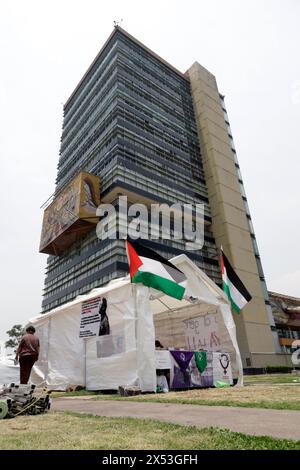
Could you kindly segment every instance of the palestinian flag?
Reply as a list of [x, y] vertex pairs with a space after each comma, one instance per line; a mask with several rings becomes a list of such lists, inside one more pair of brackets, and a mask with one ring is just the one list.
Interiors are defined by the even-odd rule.
[[141, 283], [147, 286], [161, 291], [170, 296], [181, 300], [183, 297], [187, 280], [185, 275], [174, 265], [152, 250], [142, 245], [136, 241], [131, 240], [127, 240], [126, 243], [130, 275], [132, 283]]
[[238, 313], [240, 313], [241, 309], [250, 301], [252, 297], [244, 285], [241, 280], [233, 269], [223, 251], [221, 249], [221, 264], [223, 285], [223, 289], [228, 297], [231, 303], [232, 308]]

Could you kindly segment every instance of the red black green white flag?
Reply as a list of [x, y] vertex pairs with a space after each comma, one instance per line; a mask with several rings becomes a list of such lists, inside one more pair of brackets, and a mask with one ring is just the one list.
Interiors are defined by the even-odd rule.
[[223, 285], [223, 289], [230, 301], [232, 308], [238, 313], [240, 313], [241, 309], [250, 301], [252, 297], [246, 288], [241, 280], [233, 269], [223, 251], [221, 249], [221, 264]]
[[130, 240], [126, 240], [126, 244], [131, 282], [136, 283], [141, 283], [147, 286], [161, 291], [170, 296], [181, 300], [184, 296], [187, 279], [183, 272], [181, 271], [174, 265], [154, 251], [136, 241]]

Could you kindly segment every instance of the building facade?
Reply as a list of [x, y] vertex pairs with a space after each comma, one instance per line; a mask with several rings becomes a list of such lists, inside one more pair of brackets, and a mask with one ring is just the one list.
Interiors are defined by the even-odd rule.
[[[56, 195], [82, 170], [101, 176], [101, 202], [116, 203], [119, 194], [127, 195], [129, 203], [142, 202], [148, 205], [155, 202], [171, 204], [178, 203], [205, 203], [205, 246], [201, 253], [191, 252], [190, 257], [220, 286], [221, 281], [217, 250], [210, 227], [211, 218], [195, 120], [189, 80], [182, 74], [158, 58], [121, 29], [116, 28], [102, 50], [65, 105], [61, 148], [56, 185]], [[80, 242], [75, 244], [60, 257], [50, 256], [48, 260], [43, 305], [44, 312], [72, 299], [77, 295], [88, 291], [128, 272], [127, 259], [123, 241], [113, 240], [99, 241], [94, 231]], [[149, 240], [147, 244], [168, 258], [185, 251], [185, 242], [165, 240], [161, 243]]]
[[[219, 93], [215, 77], [196, 62], [184, 75], [122, 29], [116, 27], [64, 106], [64, 117], [55, 193], [54, 198], [82, 171], [99, 176], [101, 183], [101, 201], [118, 205], [118, 197], [126, 194], [129, 204], [178, 203], [204, 204], [204, 245], [202, 251], [188, 251], [188, 256], [220, 287], [219, 251], [222, 244], [231, 263], [253, 296], [252, 300], [236, 320], [239, 341], [245, 367], [257, 368], [280, 363], [280, 348], [243, 183], [231, 133], [223, 96]], [[123, 240], [99, 240], [94, 230], [68, 248], [59, 256], [48, 256], [42, 311], [46, 312], [86, 292], [128, 272], [128, 264]], [[186, 250], [185, 242], [181, 240], [148, 240], [144, 243], [168, 259]]]
[[[269, 292], [269, 296], [272, 310], [281, 348], [281, 352], [290, 356], [300, 345], [300, 298], [290, 296], [273, 292]], [[286, 365], [290, 366], [291, 364], [288, 360]]]

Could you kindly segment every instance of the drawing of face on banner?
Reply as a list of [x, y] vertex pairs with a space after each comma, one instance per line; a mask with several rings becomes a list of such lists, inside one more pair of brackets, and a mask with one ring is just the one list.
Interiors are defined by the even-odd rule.
[[229, 366], [229, 361], [230, 363], [229, 356], [226, 354], [220, 354], [220, 356], [219, 360], [220, 364], [223, 369], [225, 375], [227, 374], [227, 370]]
[[211, 312], [204, 315], [184, 320], [183, 321], [185, 336], [186, 345], [187, 349], [197, 351], [201, 350], [210, 351], [219, 351], [221, 346], [218, 321], [218, 317], [216, 312]]
[[104, 298], [100, 301], [99, 306], [100, 325], [99, 330], [99, 336], [105, 335], [109, 335], [110, 333], [110, 327], [108, 318], [107, 313], [107, 302], [106, 298]]

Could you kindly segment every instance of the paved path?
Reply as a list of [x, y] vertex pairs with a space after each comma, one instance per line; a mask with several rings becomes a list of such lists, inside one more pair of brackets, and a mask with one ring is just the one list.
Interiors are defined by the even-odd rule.
[[147, 418], [184, 425], [192, 425], [202, 427], [216, 426], [230, 429], [232, 431], [253, 435], [265, 435], [277, 438], [282, 438], [300, 440], [300, 411], [266, 409], [234, 407], [193, 405], [153, 403], [145, 402], [102, 400], [94, 400], [89, 397], [67, 397], [53, 399], [51, 409], [57, 411], [69, 411], [89, 413], [100, 416], [115, 417], [124, 417]]

